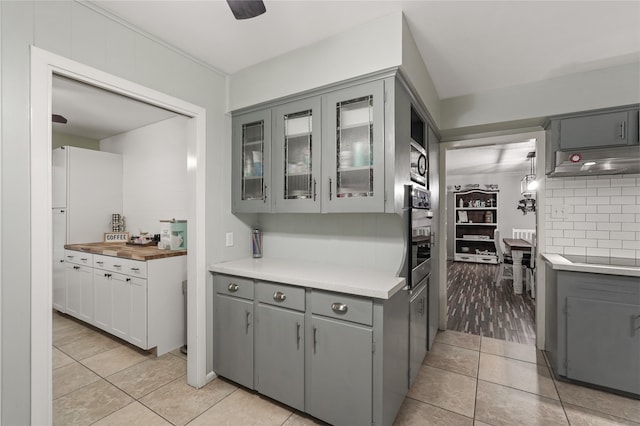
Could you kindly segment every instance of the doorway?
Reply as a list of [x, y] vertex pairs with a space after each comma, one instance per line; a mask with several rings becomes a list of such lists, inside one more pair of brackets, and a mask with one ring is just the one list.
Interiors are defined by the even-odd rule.
[[[544, 131], [524, 134], [518, 134], [441, 143], [441, 170], [446, 170], [440, 188], [441, 194], [445, 194], [440, 223], [443, 237], [440, 254], [440, 265], [447, 273], [441, 284], [442, 301], [441, 328], [513, 342], [534, 345], [544, 339], [544, 333], [538, 333], [544, 323], [544, 304], [537, 293], [535, 300], [526, 288], [521, 294], [515, 294], [512, 277], [496, 280], [500, 264], [494, 241], [494, 231], [498, 229], [498, 241], [504, 253], [503, 238], [511, 238], [514, 228], [535, 229], [541, 226], [540, 216], [531, 211], [524, 213], [517, 208], [522, 197], [519, 181], [530, 172], [529, 151], [544, 156], [539, 147], [544, 144]], [[544, 286], [543, 280], [536, 280], [537, 288]], [[537, 178], [543, 180], [544, 174], [537, 173]], [[544, 170], [544, 166], [537, 163], [538, 170]], [[535, 198], [542, 199], [540, 190]], [[540, 248], [540, 242], [536, 242], [536, 248]]]
[[52, 79], [55, 74], [81, 82], [189, 117], [187, 128], [187, 176], [188, 186], [187, 219], [189, 223], [188, 234], [188, 296], [188, 324], [187, 340], [189, 348], [187, 377], [189, 385], [202, 387], [207, 379], [205, 368], [206, 351], [205, 324], [205, 302], [206, 264], [204, 235], [205, 165], [205, 110], [197, 106], [37, 48], [32, 47], [31, 60], [31, 140], [30, 144], [31, 218], [31, 390], [31, 421], [35, 424], [50, 424], [52, 420], [52, 326], [51, 309], [52, 265], [51, 171], [52, 143], [51, 139]]

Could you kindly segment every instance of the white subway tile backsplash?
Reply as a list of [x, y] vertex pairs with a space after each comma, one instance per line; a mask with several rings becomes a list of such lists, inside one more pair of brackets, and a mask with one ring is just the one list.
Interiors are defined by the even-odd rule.
[[640, 196], [640, 187], [623, 187], [625, 188], [621, 188], [621, 195], [626, 196]]
[[598, 205], [597, 208], [597, 212], [600, 213], [622, 213], [622, 206], [620, 205], [613, 205], [609, 204], [607, 205]]
[[637, 204], [636, 197], [634, 196], [625, 196], [615, 197], [611, 197], [611, 201], [610, 199], [611, 204], [631, 205], [636, 204]]
[[584, 189], [575, 189], [574, 191], [574, 195], [577, 196], [593, 197], [598, 195], [598, 189], [596, 188], [586, 188]]
[[601, 223], [597, 223], [597, 230], [600, 231], [621, 231], [622, 228], [621, 223], [605, 222]]
[[623, 241], [622, 244], [622, 248], [632, 250], [640, 250], [640, 241], [636, 239], [635, 241]]
[[565, 186], [565, 181], [562, 179], [555, 179], [547, 178], [545, 182], [545, 188], [548, 189], [557, 189], [564, 188]]
[[585, 231], [583, 230], [567, 230], [563, 231], [564, 235], [562, 235], [566, 238], [585, 238]]
[[586, 248], [584, 247], [565, 247], [564, 250], [564, 254], [571, 255], [586, 255]]
[[616, 257], [620, 258], [631, 259], [635, 258], [636, 254], [636, 251], [634, 250], [615, 249], [611, 249], [611, 254], [610, 252], [611, 257]]
[[587, 187], [596, 188], [610, 187], [611, 185], [610, 180], [609, 178], [605, 178], [603, 179], [587, 180]]
[[606, 248], [587, 248], [587, 255], [590, 256], [596, 256], [609, 257], [610, 255], [610, 249]]
[[640, 203], [633, 205], [627, 205], [621, 206], [621, 213], [629, 214], [630, 213], [636, 213], [634, 214], [640, 213]]
[[587, 197], [565, 197], [563, 200], [565, 205], [583, 205], [587, 204]]
[[609, 214], [586, 214], [585, 220], [589, 222], [609, 222]]
[[601, 206], [591, 205], [575, 205], [574, 208], [574, 212], [577, 213], [598, 213], [598, 208]]
[[616, 222], [631, 223], [635, 221], [635, 215], [633, 214], [612, 214], [610, 215], [610, 219], [613, 223], [614, 221]]
[[[589, 176], [583, 177], [546, 179], [545, 208], [544, 212], [546, 221], [545, 232], [548, 244], [546, 251], [550, 253], [569, 254], [583, 254], [599, 256], [633, 257], [640, 258], [640, 174], [633, 175]], [[551, 218], [554, 207], [563, 206], [565, 215], [563, 219]]]
[[599, 196], [595, 197], [587, 197], [586, 200], [586, 204], [591, 205], [609, 204], [610, 202], [610, 197], [606, 196], [602, 197]]
[[586, 181], [582, 179], [578, 179], [576, 180], [566, 180], [564, 183], [564, 188], [586, 188]]
[[575, 239], [574, 243], [576, 247], [589, 247], [596, 248], [598, 245], [598, 240], [594, 239]]
[[618, 196], [622, 195], [622, 188], [618, 187], [611, 187], [607, 188], [597, 188], [597, 195], [600, 196]]
[[636, 186], [636, 179], [634, 178], [624, 177], [619, 178], [621, 179], [611, 180], [611, 186], [614, 187], [632, 187]]
[[[573, 197], [574, 195], [574, 189], [556, 189], [552, 190], [552, 197]], [[614, 194], [617, 195], [621, 195], [619, 194]]]
[[610, 234], [609, 231], [593, 231], [588, 233], [588, 238], [599, 239], [608, 239], [610, 238]]
[[622, 242], [618, 240], [598, 240], [598, 248], [619, 249], [623, 248], [622, 247]]
[[597, 230], [597, 223], [593, 222], [575, 222], [574, 225], [574, 229], [579, 230]]

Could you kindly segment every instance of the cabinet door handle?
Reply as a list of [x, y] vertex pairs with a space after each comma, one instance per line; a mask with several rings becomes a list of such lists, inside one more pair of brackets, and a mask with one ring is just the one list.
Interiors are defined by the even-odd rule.
[[278, 291], [276, 291], [273, 295], [273, 299], [278, 302], [283, 302], [286, 298], [286, 294], [282, 292]]
[[631, 337], [634, 337], [636, 332], [636, 330], [640, 330], [640, 325], [636, 325], [636, 322], [639, 318], [640, 320], [640, 315], [631, 315]]
[[620, 128], [621, 129], [620, 134], [620, 138], [624, 140], [626, 136], [626, 121], [621, 121]]
[[73, 266], [74, 270], [78, 270], [81, 268], [78, 266]]
[[299, 322], [296, 322], [296, 340], [297, 350], [301, 349], [300, 348], [300, 327], [301, 327]]
[[263, 202], [266, 203], [267, 201], [267, 190], [268, 186], [266, 185], [264, 185], [263, 190], [263, 194], [264, 194], [263, 198]]
[[129, 268], [133, 271], [137, 271], [136, 272], [140, 270], [139, 268], [135, 267], [131, 268]]
[[347, 312], [348, 310], [348, 306], [342, 303], [338, 303], [336, 302], [331, 305], [332, 310], [337, 313], [343, 314]]
[[228, 286], [228, 291], [233, 293], [234, 292], [238, 291], [239, 287], [238, 285], [234, 283], [230, 283]]
[[113, 267], [119, 269], [121, 269], [121, 265], [117, 264], [114, 264]]
[[126, 282], [131, 282], [131, 278], [126, 278]]
[[314, 325], [313, 330], [313, 350], [314, 354], [316, 353], [317, 339], [317, 329]]
[[59, 260], [60, 263], [64, 263], [64, 260], [62, 259]]
[[85, 262], [89, 259], [85, 258], [81, 258], [80, 260], [84, 262]]
[[105, 263], [102, 261], [96, 261], [97, 264], [102, 265]]
[[333, 179], [329, 178], [329, 200], [332, 200], [332, 180]]
[[317, 193], [317, 182], [315, 178], [313, 180], [313, 198], [314, 202], [316, 201]]
[[246, 328], [245, 333], [248, 334], [250, 325], [250, 312], [248, 311], [246, 311]]

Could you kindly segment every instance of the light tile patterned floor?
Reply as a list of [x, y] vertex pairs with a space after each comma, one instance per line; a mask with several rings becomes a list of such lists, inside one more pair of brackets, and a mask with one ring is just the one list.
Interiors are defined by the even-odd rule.
[[[201, 389], [194, 389], [186, 384], [186, 359], [178, 350], [158, 358], [63, 315], [53, 313], [54, 348], [53, 352], [54, 424], [59, 425], [236, 425], [259, 425], [290, 426], [323, 424], [316, 420], [276, 402], [221, 379], [216, 379]], [[542, 353], [531, 346], [452, 331], [440, 333], [398, 415], [396, 425], [640, 425], [640, 401], [557, 381], [552, 378]]]

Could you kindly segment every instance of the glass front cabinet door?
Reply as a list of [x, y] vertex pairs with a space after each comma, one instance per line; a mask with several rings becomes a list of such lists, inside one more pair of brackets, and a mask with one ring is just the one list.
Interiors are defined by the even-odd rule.
[[320, 212], [319, 182], [321, 173], [321, 105], [320, 96], [283, 105], [274, 109], [273, 172], [273, 192], [274, 212]]
[[384, 81], [375, 81], [326, 94], [324, 108], [325, 120], [323, 147], [323, 212], [384, 212]]
[[232, 156], [234, 163], [232, 168], [234, 176], [232, 176], [234, 212], [248, 213], [271, 212], [270, 190], [271, 148], [271, 110], [262, 110], [238, 116], [233, 118], [233, 152]]

